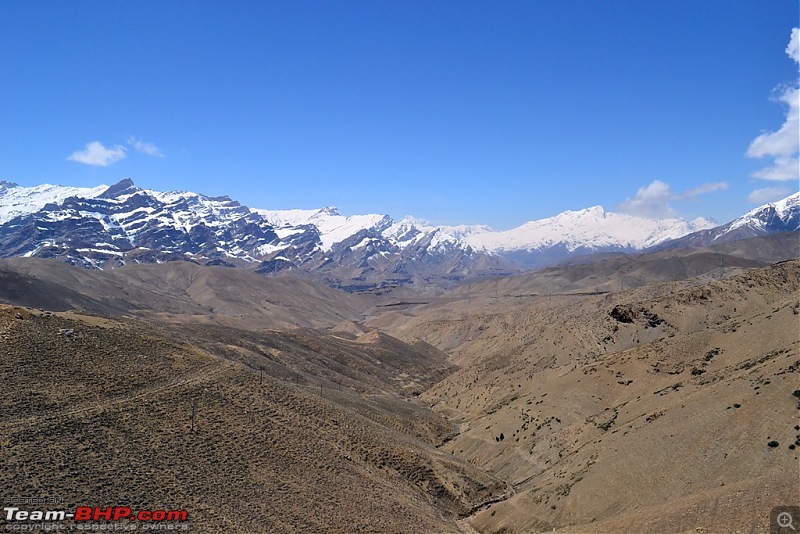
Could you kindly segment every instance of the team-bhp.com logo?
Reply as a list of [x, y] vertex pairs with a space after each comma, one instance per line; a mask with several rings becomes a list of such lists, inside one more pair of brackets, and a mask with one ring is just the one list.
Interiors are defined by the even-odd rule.
[[[8, 506], [3, 508], [6, 523], [5, 530], [32, 530], [23, 526], [39, 521], [42, 527], [67, 521], [72, 523], [54, 530], [86, 530], [90, 522], [94, 522], [91, 526], [100, 526], [95, 522], [113, 522], [113, 528], [103, 528], [99, 530], [131, 530], [131, 528], [119, 528], [141, 524], [141, 530], [163, 530], [157, 527], [170, 523], [170, 530], [188, 530], [188, 510], [134, 510], [126, 506], [97, 507], [81, 506], [71, 510], [26, 510], [18, 507]], [[107, 527], [110, 525], [103, 523], [102, 526]], [[51, 527], [44, 530], [53, 530]], [[98, 530], [93, 527], [89, 530]]]
[[4, 507], [5, 519], [9, 521], [34, 521], [38, 520], [53, 521], [71, 519], [77, 522], [84, 521], [119, 521], [125, 519], [143, 521], [188, 521], [188, 514], [187, 510], [146, 510], [134, 511], [128, 507], [76, 507], [74, 513], [63, 510], [55, 510], [43, 511], [37, 510], [29, 511], [14, 507]]

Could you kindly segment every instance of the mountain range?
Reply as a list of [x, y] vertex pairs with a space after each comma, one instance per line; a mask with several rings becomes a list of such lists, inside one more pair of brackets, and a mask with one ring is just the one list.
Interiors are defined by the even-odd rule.
[[701, 246], [800, 228], [800, 193], [779, 202], [762, 206], [720, 227], [705, 219], [652, 219], [611, 212], [596, 206], [529, 222], [511, 230], [497, 231], [487, 226], [438, 226], [410, 216], [397, 221], [384, 214], [343, 216], [333, 206], [314, 210], [269, 210], [245, 206], [227, 196], [213, 197], [186, 191], [163, 192], [141, 189], [129, 178], [110, 186], [83, 188], [48, 185], [24, 187], [11, 182], [0, 182], [0, 257], [32, 257], [53, 258], [88, 268], [111, 268], [130, 263], [157, 263], [182, 259], [203, 264], [245, 268], [263, 275], [291, 270], [332, 286], [352, 291], [376, 290], [410, 284], [445, 286], [469, 277], [514, 273], [555, 263], [572, 256], [601, 252], [631, 252], [681, 246]]
[[[114, 186], [83, 189], [2, 185], [0, 239], [20, 256], [0, 259], [0, 350], [4, 355], [2, 404], [1, 483], [26, 495], [63, 495], [65, 503], [121, 503], [134, 509], [187, 509], [193, 530], [205, 532], [440, 532], [444, 533], [605, 532], [768, 532], [773, 507], [799, 501], [796, 469], [800, 444], [797, 323], [800, 268], [797, 226], [797, 196], [754, 210], [732, 222], [643, 248], [617, 244], [618, 252], [568, 256], [557, 265], [504, 277], [478, 278], [451, 288], [340, 291], [308, 278], [339, 277], [343, 284], [367, 286], [399, 265], [395, 257], [405, 254], [410, 280], [447, 282], [449, 251], [460, 251], [466, 267], [510, 265], [509, 254], [540, 254], [532, 228], [549, 228], [566, 254], [582, 254], [576, 235], [597, 235], [630, 219], [595, 208], [529, 223], [525, 246], [500, 250], [510, 234], [481, 227], [442, 228], [409, 218], [398, 223], [385, 215], [344, 217], [332, 209], [272, 211], [251, 209], [224, 197], [142, 191], [126, 180]], [[263, 276], [269, 261], [286, 261], [297, 276]], [[378, 250], [364, 268], [343, 262], [369, 247]], [[482, 249], [473, 236], [492, 242]]]

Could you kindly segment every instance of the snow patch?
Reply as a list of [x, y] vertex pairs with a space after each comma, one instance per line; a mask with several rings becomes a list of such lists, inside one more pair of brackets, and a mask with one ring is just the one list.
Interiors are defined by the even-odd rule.
[[0, 225], [18, 216], [34, 213], [51, 203], [59, 204], [69, 197], [77, 196], [85, 198], [95, 198], [104, 192], [109, 186], [103, 185], [92, 188], [68, 187], [49, 184], [44, 184], [32, 187], [25, 187], [3, 181], [0, 185]]
[[251, 212], [259, 214], [274, 226], [289, 227], [312, 225], [316, 227], [320, 234], [320, 249], [327, 252], [337, 243], [341, 242], [363, 230], [374, 229], [378, 231], [391, 224], [391, 219], [387, 215], [374, 214], [347, 216], [343, 216], [334, 208], [329, 207], [315, 210], [292, 209], [288, 210], [268, 210], [251, 208]]

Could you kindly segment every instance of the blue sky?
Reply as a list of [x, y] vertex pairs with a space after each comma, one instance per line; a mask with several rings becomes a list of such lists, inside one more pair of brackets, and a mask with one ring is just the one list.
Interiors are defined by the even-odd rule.
[[796, 0], [672, 0], [668, 2], [643, 0], [413, 1], [44, 2], [11, 0], [0, 3], [0, 178], [26, 185], [49, 183], [86, 187], [130, 177], [141, 187], [228, 195], [250, 206], [274, 209], [338, 206], [343, 214], [378, 212], [398, 217], [410, 214], [443, 224], [480, 223], [503, 229], [560, 212], [595, 205], [647, 215], [708, 216], [724, 222], [759, 204], [797, 191], [797, 64], [786, 50], [799, 15]]

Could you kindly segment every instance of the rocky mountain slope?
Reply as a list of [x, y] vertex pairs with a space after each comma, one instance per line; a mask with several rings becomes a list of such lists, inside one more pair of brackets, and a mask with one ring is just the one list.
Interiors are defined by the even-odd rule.
[[484, 294], [470, 298], [420, 305], [370, 321], [404, 339], [422, 339], [448, 352], [460, 369], [422, 395], [435, 409], [460, 425], [460, 433], [444, 448], [501, 478], [514, 489], [515, 496], [477, 512], [469, 521], [478, 532], [694, 532], [768, 532], [771, 507], [799, 501], [798, 487], [800, 338], [798, 334], [800, 262], [791, 260], [760, 269], [748, 269], [723, 280], [698, 279], [649, 285], [612, 294], [530, 295]]
[[[511, 273], [521, 269], [546, 265], [570, 256], [605, 251], [634, 252], [712, 226], [702, 218], [690, 222], [678, 219], [655, 220], [604, 211], [600, 206], [578, 211], [569, 211], [506, 231], [495, 231], [485, 226], [439, 226], [411, 217], [396, 221], [385, 215], [341, 215], [334, 207], [315, 210], [267, 210], [245, 206], [227, 197], [211, 197], [191, 192], [161, 192], [137, 188], [129, 178], [110, 187], [74, 188], [46, 185], [25, 188], [9, 182], [0, 183], [0, 257], [30, 257], [53, 258], [84, 267], [106, 269], [132, 263], [156, 263], [180, 259], [210, 265], [242, 267], [264, 275], [289, 270], [350, 291], [369, 290], [413, 284], [447, 286], [466, 278]], [[775, 213], [778, 220], [786, 220], [785, 228], [796, 226], [797, 203]]]
[[440, 228], [422, 226], [409, 220], [395, 223], [386, 216], [363, 216], [343, 217], [331, 208], [312, 212], [271, 212], [249, 208], [227, 197], [210, 197], [190, 192], [160, 192], [140, 189], [127, 179], [107, 188], [80, 189], [45, 186], [26, 188], [5, 182], [0, 193], [0, 256], [54, 258], [87, 268], [113, 268], [129, 263], [156, 263], [175, 260], [186, 260], [211, 265], [240, 266], [266, 275], [291, 268], [333, 286], [354, 290], [408, 284], [418, 280], [447, 282], [483, 272], [499, 273], [508, 272], [508, 264], [500, 258], [476, 251]]
[[758, 207], [726, 224], [715, 227], [694, 232], [677, 239], [669, 240], [652, 248], [658, 250], [708, 246], [753, 237], [769, 235], [784, 232], [795, 232], [800, 230], [800, 191], [780, 201]]

